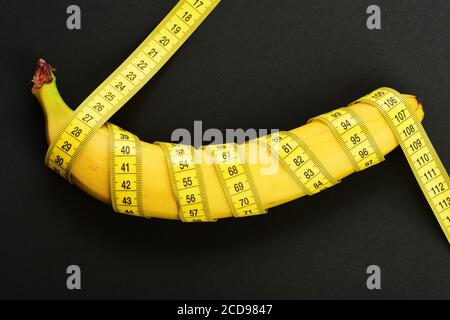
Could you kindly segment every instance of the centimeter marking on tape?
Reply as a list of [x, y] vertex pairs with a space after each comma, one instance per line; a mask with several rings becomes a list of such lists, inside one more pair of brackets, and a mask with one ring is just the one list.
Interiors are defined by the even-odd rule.
[[234, 217], [238, 218], [243, 217], [263, 214], [267, 212], [263, 207], [249, 168], [245, 158], [245, 151], [244, 146], [231, 143], [222, 145], [212, 146], [212, 152], [215, 166], [229, 205]]
[[355, 101], [366, 103], [376, 107], [383, 115], [391, 127], [424, 194], [444, 233], [450, 244], [450, 184], [449, 177], [426, 132], [411, 106], [408, 104], [401, 94], [390, 88], [381, 88]]
[[155, 29], [127, 59], [91, 94], [81, 104], [74, 112], [74, 118], [62, 128], [58, 136], [51, 144], [47, 152], [45, 162], [52, 169], [70, 181], [70, 173], [75, 161], [83, 148], [96, 131], [140, 89], [150, 80], [197, 28], [218, 4], [221, 0], [181, 0], [170, 12]]
[[131, 133], [112, 124], [108, 123], [109, 139], [110, 186], [112, 206], [116, 212], [137, 216], [145, 217], [142, 199], [142, 174], [141, 147], [139, 138]]
[[357, 171], [363, 170], [384, 160], [384, 157], [368, 129], [366, 126], [355, 112], [348, 108], [340, 108], [330, 112], [320, 115], [309, 120], [308, 122], [315, 121], [320, 121], [328, 125], [334, 135], [342, 147], [353, 166], [356, 172]]
[[210, 213], [209, 206], [204, 184], [201, 168], [196, 159], [196, 153], [203, 151], [197, 150], [191, 146], [161, 142], [157, 142], [162, 148], [165, 154], [169, 170], [169, 174], [172, 185], [173, 192], [178, 205], [180, 219], [184, 222], [208, 222], [215, 221]]
[[261, 142], [266, 144], [271, 151], [273, 156], [279, 159], [281, 164], [287, 171], [294, 180], [307, 195], [312, 195], [332, 186], [338, 183], [327, 171], [317, 158], [304, 142], [296, 135], [290, 132], [278, 132], [259, 139]]

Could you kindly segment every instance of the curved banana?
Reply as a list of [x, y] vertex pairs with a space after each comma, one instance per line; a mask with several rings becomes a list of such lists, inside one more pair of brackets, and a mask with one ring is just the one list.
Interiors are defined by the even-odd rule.
[[[142, 142], [142, 200], [146, 216], [169, 219], [179, 219], [177, 204], [172, 191], [166, 159], [161, 147], [154, 144]], [[109, 180], [108, 149], [108, 131], [105, 124], [87, 144], [74, 166], [72, 172], [72, 181], [80, 188], [92, 196], [108, 204], [111, 204]], [[321, 122], [315, 121], [294, 129], [290, 131], [301, 137], [334, 179], [338, 181], [354, 172], [354, 167], [327, 125]], [[41, 59], [38, 64], [33, 80], [34, 84], [32, 91], [39, 101], [45, 114], [47, 127], [47, 143], [53, 140], [58, 132], [72, 117], [73, 111], [65, 104], [58, 91], [52, 67]], [[269, 208], [306, 195], [293, 180], [285, 169], [281, 167], [276, 174], [264, 176], [261, 163], [249, 163], [253, 178], [264, 208]], [[364, 122], [374, 138], [381, 152], [385, 155], [394, 149], [398, 143], [387, 122], [376, 108], [364, 103], [357, 103], [349, 106]], [[213, 163], [203, 162], [201, 166], [211, 213], [215, 219], [220, 218], [231, 217], [232, 213], [227, 201]], [[416, 111], [418, 118], [422, 120], [424, 115], [421, 103], [413, 95], [403, 95]], [[246, 143], [247, 149], [250, 143]]]

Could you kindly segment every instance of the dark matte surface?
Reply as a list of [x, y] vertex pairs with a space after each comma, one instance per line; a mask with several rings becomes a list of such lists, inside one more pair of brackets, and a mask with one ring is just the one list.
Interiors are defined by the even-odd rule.
[[[58, 69], [59, 88], [66, 101], [75, 107], [135, 48], [177, 1], [160, 1], [75, 1], [82, 9], [82, 31], [70, 31], [65, 28], [66, 8], [72, 1], [13, 1], [0, 11], [2, 36], [1, 85], [2, 170], [0, 240], [0, 298], [450, 298], [449, 247], [400, 150], [389, 155], [384, 163], [348, 178], [339, 185], [317, 196], [304, 198], [273, 209], [268, 216], [237, 220], [229, 219], [213, 224], [190, 225], [160, 220], [147, 221], [119, 215], [58, 177], [44, 166], [43, 159], [46, 150], [43, 115], [37, 102], [30, 93], [30, 81], [37, 58], [44, 57]], [[418, 96], [423, 100], [426, 114], [424, 124], [445, 165], [449, 164], [448, 124], [450, 119], [450, 54], [449, 27], [450, 1], [376, 1], [382, 8], [382, 31], [368, 31], [365, 10], [371, 1], [241, 1], [223, 0], [220, 6], [155, 78], [124, 108], [112, 120], [148, 141], [168, 140], [173, 129], [180, 127], [192, 128], [193, 120], [204, 120], [204, 128], [273, 128], [288, 129], [302, 124], [310, 117], [347, 103], [384, 84]], [[71, 263], [82, 267], [82, 291], [67, 291], [65, 269]], [[367, 291], [365, 268], [372, 263], [382, 268], [382, 291]], [[204, 242], [200, 249], [190, 244]]]

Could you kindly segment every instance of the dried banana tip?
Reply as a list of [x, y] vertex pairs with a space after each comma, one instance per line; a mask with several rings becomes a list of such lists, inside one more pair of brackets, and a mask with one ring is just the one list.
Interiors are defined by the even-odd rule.
[[36, 68], [32, 81], [34, 84], [33, 89], [38, 89], [42, 88], [43, 85], [51, 83], [53, 80], [53, 71], [55, 71], [55, 69], [43, 59], [41, 58], [38, 62]]

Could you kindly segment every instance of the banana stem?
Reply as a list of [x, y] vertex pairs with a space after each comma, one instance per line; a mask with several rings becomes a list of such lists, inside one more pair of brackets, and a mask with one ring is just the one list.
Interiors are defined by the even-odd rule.
[[38, 61], [36, 68], [32, 81], [34, 83], [33, 90], [37, 90], [41, 88], [46, 84], [50, 84], [53, 80], [53, 71], [57, 71], [55, 69], [42, 58]]

